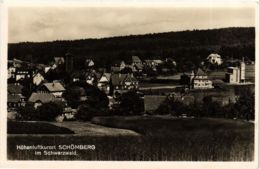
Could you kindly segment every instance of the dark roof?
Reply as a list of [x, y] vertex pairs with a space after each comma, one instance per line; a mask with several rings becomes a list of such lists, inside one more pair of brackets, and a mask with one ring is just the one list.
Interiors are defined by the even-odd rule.
[[111, 81], [113, 85], [121, 85], [124, 83], [122, 82], [129, 81], [137, 81], [137, 80], [133, 75], [129, 74], [111, 74]]
[[54, 95], [49, 93], [32, 93], [32, 95], [30, 97], [28, 101], [30, 102], [34, 102], [41, 101], [43, 103], [45, 103], [57, 101]]
[[112, 74], [111, 77], [111, 81], [113, 85], [122, 85], [123, 80], [126, 78], [127, 74]]
[[56, 92], [65, 91], [65, 89], [61, 83], [57, 82], [52, 82], [54, 83], [44, 83], [43, 86], [44, 86], [51, 92]]
[[120, 67], [118, 66], [111, 66], [111, 72], [120, 72]]
[[132, 56], [132, 62], [141, 62], [141, 59], [137, 56]]
[[199, 67], [196, 73], [197, 76], [205, 76], [207, 74], [201, 69]]
[[18, 84], [8, 84], [8, 93], [11, 94], [21, 94], [22, 92], [22, 90], [23, 86]]
[[12, 95], [8, 94], [8, 102], [17, 103], [20, 101], [21, 97], [20, 95]]

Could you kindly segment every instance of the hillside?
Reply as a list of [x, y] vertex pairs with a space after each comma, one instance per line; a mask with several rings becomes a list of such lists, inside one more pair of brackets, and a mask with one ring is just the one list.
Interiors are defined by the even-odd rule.
[[74, 61], [76, 65], [80, 65], [76, 68], [81, 68], [82, 62], [87, 58], [92, 58], [95, 60], [97, 67], [102, 67], [109, 66], [117, 61], [122, 60], [128, 61], [132, 55], [138, 55], [141, 59], [164, 58], [169, 57], [175, 59], [179, 65], [188, 61], [196, 64], [207, 57], [210, 53], [215, 52], [226, 58], [237, 58], [246, 57], [254, 61], [255, 45], [255, 28], [251, 27], [247, 28], [228, 28], [205, 30], [201, 30], [185, 31], [138, 35], [105, 38], [99, 39], [88, 39], [64, 41], [42, 42], [33, 43], [33, 42], [14, 43], [8, 45], [9, 59], [16, 58], [29, 61], [31, 60], [36, 63], [48, 63], [54, 56], [64, 56], [68, 51], [75, 57]]

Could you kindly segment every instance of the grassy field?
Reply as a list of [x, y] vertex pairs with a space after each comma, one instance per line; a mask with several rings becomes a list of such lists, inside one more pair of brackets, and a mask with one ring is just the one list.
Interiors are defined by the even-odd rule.
[[[155, 161], [249, 161], [253, 160], [254, 148], [254, 124], [246, 122], [224, 119], [196, 119], [188, 118], [178, 119], [171, 117], [140, 117], [101, 117], [92, 119], [94, 123], [116, 128], [131, 129], [142, 135], [130, 136], [99, 136], [77, 135], [30, 135], [26, 136], [12, 135], [8, 135], [8, 158], [12, 160], [32, 160], [36, 159], [41, 160], [117, 160], [122, 161], [126, 160]], [[33, 145], [37, 144], [44, 145], [55, 145], [86, 144], [95, 145], [95, 150], [78, 150], [76, 156], [36, 156], [33, 151], [16, 151], [16, 144]]]
[[68, 129], [68, 128], [63, 127], [59, 127], [45, 122], [26, 122], [12, 121], [8, 121], [7, 128], [7, 133], [10, 134], [74, 134], [74, 132], [73, 131]]

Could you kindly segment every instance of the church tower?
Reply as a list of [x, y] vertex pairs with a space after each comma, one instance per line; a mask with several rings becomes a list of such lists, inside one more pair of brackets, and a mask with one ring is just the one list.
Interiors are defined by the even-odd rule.
[[67, 52], [65, 56], [65, 66], [66, 72], [70, 72], [73, 71], [74, 67], [74, 62], [72, 54], [69, 52]]

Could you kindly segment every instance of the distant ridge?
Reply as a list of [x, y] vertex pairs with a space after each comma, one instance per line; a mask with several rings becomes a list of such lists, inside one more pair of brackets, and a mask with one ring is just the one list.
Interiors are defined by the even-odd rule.
[[29, 61], [32, 57], [33, 62], [38, 63], [46, 63], [58, 56], [64, 56], [68, 51], [74, 55], [75, 59], [75, 64], [83, 62], [86, 58], [90, 58], [94, 59], [98, 66], [102, 67], [113, 64], [116, 60], [123, 60], [128, 61], [132, 55], [138, 55], [141, 59], [152, 58], [162, 59], [168, 57], [174, 58], [177, 62], [192, 61], [205, 58], [211, 53], [214, 52], [218, 53], [222, 56], [227, 57], [240, 58], [245, 56], [254, 61], [255, 41], [255, 27], [233, 27], [231, 28], [225, 28], [205, 30], [192, 30], [173, 32], [156, 33], [140, 35], [131, 35], [115, 37], [109, 37], [97, 39], [62, 40], [58, 40], [50, 42], [33, 42], [11, 43], [8, 46], [8, 55], [9, 59], [16, 58]]

